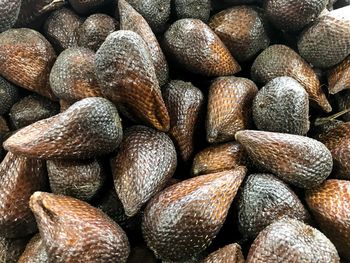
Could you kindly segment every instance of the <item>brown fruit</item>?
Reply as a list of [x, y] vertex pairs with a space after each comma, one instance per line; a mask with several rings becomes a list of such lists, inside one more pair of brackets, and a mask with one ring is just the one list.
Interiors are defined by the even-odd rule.
[[190, 83], [179, 80], [172, 80], [163, 90], [163, 97], [170, 116], [170, 127], [169, 134], [174, 141], [178, 149], [179, 154], [184, 161], [187, 161], [193, 154], [195, 138], [195, 131], [198, 126], [199, 118], [204, 102], [204, 96], [200, 89], [197, 88]]
[[190, 18], [199, 19], [206, 23], [209, 19], [211, 8], [211, 1], [209, 0], [175, 0], [174, 3], [174, 9], [177, 19]]
[[10, 109], [19, 99], [20, 98], [19, 93], [19, 89], [14, 85], [9, 82], [5, 79], [0, 76], [0, 95], [1, 93], [0, 100], [0, 115], [6, 114]]
[[[338, 110], [341, 111], [350, 109], [350, 90], [345, 90], [335, 94], [335, 99]], [[348, 121], [350, 121], [350, 112], [347, 113], [343, 115], [342, 116], [343, 120]]]
[[335, 247], [327, 237], [318, 230], [307, 225], [295, 219], [284, 218], [271, 224], [260, 233], [253, 243], [249, 251], [246, 263], [253, 263], [261, 262], [268, 263], [283, 262], [287, 263], [302, 262], [320, 262], [339, 263], [340, 261], [339, 256]]
[[99, 86], [96, 75], [94, 65], [94, 61], [95, 53], [90, 49], [78, 47], [80, 48], [70, 48], [63, 51], [58, 57], [52, 68], [50, 75], [50, 84], [54, 93], [58, 98], [73, 102], [88, 97], [102, 97], [102, 92]]
[[321, 16], [308, 28], [301, 34], [298, 44], [298, 49], [301, 56], [315, 67], [324, 68], [329, 68], [339, 63], [349, 55], [350, 51], [350, 5], [330, 12], [327, 14]]
[[36, 234], [30, 241], [25, 248], [25, 249], [23, 253], [20, 257], [17, 263], [44, 263], [48, 262], [48, 259], [44, 244], [43, 243], [42, 239], [39, 234]]
[[75, 103], [64, 112], [49, 118], [34, 123], [20, 130], [14, 134], [4, 142], [4, 148], [11, 152], [29, 157], [50, 159], [54, 158], [73, 159], [79, 158], [86, 159], [110, 153], [117, 148], [122, 138], [122, 128], [117, 110], [113, 104], [105, 99], [97, 97], [82, 99]]
[[128, 263], [141, 263], [139, 262], [146, 263], [157, 263], [157, 260], [151, 251], [146, 247], [135, 247], [131, 249], [130, 255], [128, 259]]
[[47, 181], [44, 162], [40, 160], [31, 159], [23, 157], [19, 157], [11, 153], [7, 153], [0, 165], [0, 180], [1, 184], [0, 193], [0, 234], [2, 237], [15, 238], [24, 236], [36, 232], [36, 226], [34, 217], [29, 208], [29, 197], [36, 191], [45, 190]]
[[192, 72], [207, 76], [217, 76], [232, 75], [242, 69], [237, 62], [231, 55], [229, 51], [216, 34], [204, 23], [200, 20], [196, 19], [181, 19], [172, 24], [166, 32], [164, 36], [164, 45], [166, 50], [173, 59], [186, 69]]
[[165, 189], [151, 200], [148, 204], [144, 213], [142, 225], [143, 234], [147, 244], [153, 251], [158, 258], [171, 261], [184, 261], [197, 255], [207, 248], [222, 226], [226, 218], [229, 208], [246, 173], [246, 168], [239, 167], [235, 170], [230, 170], [218, 173], [200, 176], [180, 182]]
[[340, 64], [336, 66], [329, 72], [328, 76], [328, 80], [329, 88], [328, 86], [329, 93], [334, 94], [339, 92], [345, 89], [350, 89], [350, 56], [347, 57], [347, 58], [343, 60]]
[[310, 101], [316, 104], [326, 112], [331, 112], [332, 108], [327, 99], [320, 86], [320, 82], [312, 68], [294, 51], [290, 48], [284, 45], [272, 45], [266, 49], [257, 57], [252, 66], [251, 71], [252, 79], [257, 82], [265, 84], [275, 78], [283, 76], [288, 76], [293, 78], [303, 85], [309, 96]]
[[80, 14], [85, 15], [90, 14], [97, 11], [100, 8], [106, 5], [110, 1], [106, 0], [68, 0], [69, 3], [76, 12]]
[[9, 128], [6, 119], [4, 117], [0, 116], [0, 161], [2, 160], [5, 154], [5, 152], [2, 145], [4, 141], [9, 134], [10, 129]]
[[11, 82], [21, 87], [40, 94], [51, 99], [55, 98], [50, 88], [48, 79], [51, 68], [56, 58], [55, 53], [51, 45], [39, 32], [26, 28], [22, 28], [18, 29], [10, 29], [0, 34], [0, 75], [2, 76]]
[[335, 245], [340, 255], [342, 255], [345, 259], [350, 260], [350, 209], [349, 205], [350, 199], [350, 181], [338, 180], [330, 179], [332, 180], [326, 180], [322, 185], [315, 189], [310, 190], [306, 192], [306, 201], [314, 217], [319, 224], [320, 228]]
[[312, 188], [322, 183], [328, 177], [332, 170], [333, 165], [331, 152], [320, 142], [310, 138], [302, 136], [289, 134], [269, 132], [262, 131], [244, 130], [236, 133], [236, 139], [244, 148], [253, 162], [260, 167], [274, 174], [286, 182], [302, 188]]
[[50, 262], [106, 262], [126, 263], [130, 249], [127, 237], [123, 230], [113, 221], [101, 211], [82, 201], [69, 197], [42, 192], [35, 192], [30, 199], [30, 207], [34, 213], [43, 242]]
[[17, 19], [20, 9], [21, 4], [22, 0], [14, 0], [16, 1], [10, 0], [4, 0], [0, 2], [0, 11], [1, 15], [0, 20], [0, 33], [9, 29], [14, 25]]
[[310, 215], [295, 193], [291, 190], [287, 184], [270, 174], [252, 174], [247, 179], [242, 189], [242, 193], [239, 202], [238, 218], [239, 220], [239, 228], [242, 235], [247, 239], [254, 238], [267, 226], [284, 216], [306, 222], [310, 221]]
[[230, 244], [223, 247], [212, 253], [202, 261], [199, 263], [244, 263], [245, 261], [244, 257], [242, 253], [240, 245], [236, 243], [232, 244]]
[[171, 178], [176, 168], [177, 161], [175, 148], [170, 138], [164, 133], [142, 126], [135, 126], [126, 130], [117, 155], [111, 159], [111, 163], [114, 180], [115, 189], [124, 207], [126, 215], [130, 216], [134, 216], [149, 199], [163, 188], [169, 178]]
[[[0, 262], [5, 263], [17, 263], [18, 260], [24, 250], [29, 239], [28, 237], [21, 238], [17, 239], [12, 239], [1, 237], [0, 238]], [[34, 263], [36, 262], [32, 262], [30, 263]]]
[[129, 30], [139, 34], [144, 41], [149, 49], [152, 61], [154, 65], [155, 70], [158, 80], [160, 86], [166, 84], [168, 80], [169, 71], [166, 59], [160, 47], [157, 39], [152, 30], [144, 18], [129, 4], [124, 0], [119, 0], [118, 3], [120, 19], [120, 30]]
[[209, 91], [207, 117], [206, 123], [207, 137], [207, 141], [211, 143], [223, 142], [233, 140], [236, 132], [240, 130], [251, 128], [251, 110], [254, 98], [258, 91], [256, 85], [250, 80], [245, 78], [231, 77], [222, 77], [215, 80], [210, 87]]
[[192, 169], [192, 173], [194, 176], [219, 172], [226, 170], [230, 170], [245, 164], [246, 156], [242, 146], [236, 142], [228, 142], [228, 143], [216, 145], [211, 146], [197, 153], [193, 161]]
[[161, 92], [149, 50], [143, 39], [135, 32], [123, 30], [119, 30], [110, 34], [97, 52], [95, 58], [95, 65], [97, 76], [101, 86], [103, 94], [118, 106], [121, 111], [128, 116], [131, 114], [132, 118], [151, 126], [161, 131], [165, 131], [169, 130], [170, 122], [167, 110], [161, 95]]
[[212, 29], [220, 38], [230, 51], [233, 56], [240, 62], [246, 61], [251, 59], [261, 50], [267, 48], [270, 42], [266, 29], [264, 27], [264, 22], [261, 16], [254, 8], [247, 6], [240, 6], [234, 7], [222, 11], [214, 15], [210, 20], [209, 25]]

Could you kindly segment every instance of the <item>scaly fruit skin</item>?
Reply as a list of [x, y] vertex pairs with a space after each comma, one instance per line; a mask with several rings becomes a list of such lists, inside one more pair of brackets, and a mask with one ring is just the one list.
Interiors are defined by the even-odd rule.
[[286, 182], [302, 188], [312, 188], [322, 183], [330, 174], [332, 170], [333, 164], [331, 152], [327, 149], [325, 145], [318, 141], [307, 137], [296, 135], [261, 131], [245, 130], [236, 133], [236, 139], [244, 148], [253, 162], [259, 166], [274, 174]]
[[104, 14], [97, 13], [90, 16], [84, 21], [82, 25], [77, 29], [78, 45], [82, 47], [88, 48], [96, 52], [101, 45], [105, 40], [108, 35], [114, 31], [119, 29], [119, 23], [114, 19], [108, 15]]
[[68, 1], [74, 10], [78, 13], [84, 15], [90, 14], [94, 12], [102, 6], [106, 5], [109, 1], [110, 0], [68, 0]]
[[0, 11], [1, 15], [0, 20], [0, 33], [9, 29], [15, 24], [16, 20], [17, 20], [21, 5], [22, 0], [14, 0], [16, 1], [10, 0], [3, 0], [1, 1], [0, 2]]
[[35, 192], [30, 199], [30, 207], [34, 213], [43, 242], [48, 256], [49, 262], [91, 262], [102, 263], [106, 262], [126, 263], [130, 249], [127, 237], [123, 230], [111, 219], [98, 209], [93, 207], [87, 203], [74, 198], [42, 192]]
[[319, 139], [331, 152], [333, 157], [334, 167], [333, 171], [336, 178], [350, 180], [350, 164], [349, 160], [350, 156], [350, 122], [345, 122], [347, 123], [342, 123], [336, 126], [336, 127], [325, 133], [320, 135]]
[[120, 30], [129, 30], [139, 34], [144, 41], [149, 49], [151, 57], [160, 86], [161, 86], [167, 83], [169, 75], [169, 71], [167, 62], [165, 57], [160, 47], [157, 39], [152, 30], [144, 18], [129, 4], [124, 0], [119, 0], [118, 3], [120, 19]]
[[40, 94], [51, 99], [55, 98], [49, 86], [49, 82], [48, 81], [50, 70], [56, 58], [55, 52], [49, 42], [38, 32], [31, 29], [23, 28], [18, 29], [10, 29], [0, 34], [0, 75], [2, 76], [11, 82], [21, 87]]
[[0, 115], [6, 114], [10, 109], [19, 99], [19, 89], [14, 85], [9, 82], [5, 79], [0, 76], [0, 95], [1, 93], [0, 100]]
[[264, 2], [264, 7], [266, 14], [267, 18], [278, 28], [282, 30], [292, 31], [296, 31], [300, 30], [305, 26], [315, 20], [324, 9], [329, 1], [327, 0], [268, 0]]
[[52, 193], [65, 195], [70, 196], [82, 200], [89, 200], [95, 196], [102, 186], [105, 179], [105, 175], [102, 166], [98, 161], [94, 160], [78, 161], [56, 160], [47, 160], [47, 167], [50, 186]]
[[95, 97], [81, 100], [75, 103], [64, 112], [49, 118], [34, 123], [20, 130], [9, 138], [4, 143], [4, 148], [11, 152], [29, 157], [51, 159], [55, 158], [66, 159], [86, 159], [110, 153], [116, 149], [121, 141], [122, 137], [122, 128], [118, 112], [114, 105], [106, 99]]
[[7, 153], [0, 165], [0, 181], [1, 185], [0, 192], [0, 234], [2, 237], [15, 238], [23, 236], [33, 233], [37, 230], [34, 217], [29, 207], [29, 197], [36, 191], [45, 190], [47, 183], [45, 168], [45, 163], [40, 160], [31, 159], [23, 157], [19, 157], [11, 153]]
[[[12, 239], [1, 237], [0, 238], [0, 262], [5, 263], [17, 263], [18, 260], [24, 250], [29, 239], [29, 237], [27, 237], [16, 239]], [[36, 263], [34, 262], [29, 262], [32, 263]]]
[[40, 236], [40, 234], [36, 234], [30, 241], [25, 248], [24, 252], [22, 254], [19, 259], [17, 263], [41, 263], [48, 262], [48, 259], [42, 239]]
[[242, 253], [240, 245], [236, 243], [228, 245], [224, 246], [226, 247], [221, 248], [216, 251], [212, 253], [202, 261], [199, 263], [243, 263], [245, 262], [244, 257]]
[[115, 188], [118, 195], [123, 204], [127, 216], [134, 216], [149, 199], [164, 187], [168, 179], [170, 179], [175, 171], [177, 162], [176, 151], [171, 139], [164, 133], [142, 126], [135, 126], [126, 130], [125, 134], [116, 156], [111, 159], [112, 170]]
[[246, 61], [251, 59], [261, 50], [267, 48], [270, 42], [266, 29], [264, 27], [264, 21], [255, 9], [247, 6], [238, 6], [219, 12], [210, 19], [209, 25], [213, 31], [217, 34], [230, 51], [233, 56], [240, 62]]
[[95, 53], [91, 50], [86, 48], [82, 48], [69, 48], [65, 50], [59, 55], [50, 72], [50, 85], [54, 93], [58, 98], [70, 101], [77, 101], [87, 97], [102, 97], [102, 92], [97, 80], [94, 64]]
[[242, 235], [246, 238], [253, 239], [267, 226], [284, 216], [306, 222], [310, 221], [310, 215], [295, 193], [291, 190], [287, 184], [270, 174], [251, 174], [244, 184], [239, 202], [238, 218], [239, 220], [239, 228]]
[[235, 142], [229, 142], [224, 144], [214, 145], [209, 147], [197, 153], [193, 161], [192, 169], [192, 173], [194, 176], [219, 172], [226, 170], [230, 170], [245, 164], [246, 155], [242, 147], [239, 143]]
[[169, 135], [171, 136], [179, 150], [179, 154], [184, 161], [186, 161], [192, 156], [194, 147], [194, 139], [195, 130], [197, 127], [200, 113], [204, 103], [204, 96], [200, 89], [197, 88], [190, 83], [179, 80], [172, 80], [163, 90], [163, 97], [170, 116], [170, 126]]
[[104, 95], [117, 105], [119, 109], [127, 112], [126, 115], [130, 115], [135, 119], [147, 124], [161, 131], [168, 131], [170, 124], [169, 116], [165, 105], [161, 95], [161, 92], [154, 68], [149, 49], [142, 38], [135, 32], [124, 30], [120, 30], [110, 34], [106, 39], [97, 52], [95, 58], [95, 67], [98, 79]]
[[301, 56], [305, 58], [305, 60], [317, 67], [322, 68], [329, 68], [339, 63], [349, 55], [350, 51], [350, 6], [334, 10], [329, 13], [319, 17], [311, 26], [304, 31], [300, 37], [298, 44], [298, 49]]
[[46, 20], [43, 29], [44, 33], [57, 52], [59, 53], [68, 48], [75, 47], [77, 46], [77, 35], [76, 31], [78, 27], [83, 23], [83, 19], [81, 18], [71, 10], [67, 8], [63, 8], [53, 12]]
[[209, 19], [211, 7], [211, 1], [209, 0], [175, 0], [174, 3], [175, 8], [175, 12], [177, 19], [190, 18], [199, 19], [203, 21], [203, 22], [207, 22]]
[[289, 77], [277, 77], [269, 82], [261, 89], [260, 89], [253, 102], [253, 117], [255, 125], [259, 130], [305, 135], [308, 131], [310, 127], [309, 116], [309, 98], [307, 93], [302, 85], [294, 79]]
[[251, 110], [254, 98], [258, 92], [257, 86], [250, 80], [245, 78], [231, 77], [220, 77], [215, 80], [210, 87], [209, 92], [207, 111], [206, 127], [207, 141], [211, 143], [223, 142], [233, 140], [237, 131], [247, 129], [251, 127]]
[[142, 228], [143, 234], [147, 244], [154, 252], [157, 257], [169, 261], [180, 261], [182, 262], [195, 256], [207, 248], [222, 226], [227, 216], [228, 210], [245, 175], [246, 171], [246, 167], [239, 167], [235, 170], [231, 170], [197, 177], [180, 182], [165, 189], [151, 200], [148, 204], [144, 213]]
[[330, 179], [325, 181], [322, 185], [317, 188], [310, 190], [306, 192], [306, 201], [314, 217], [319, 224], [320, 228], [335, 245], [340, 255], [350, 261], [350, 209], [349, 205], [350, 199], [350, 181]]
[[277, 77], [288, 76], [294, 78], [301, 84], [302, 84], [309, 95], [309, 99], [316, 104], [326, 112], [331, 112], [332, 108], [327, 99], [320, 86], [320, 82], [315, 73], [308, 63], [301, 58], [294, 50], [284, 45], [272, 45], [263, 51], [255, 60], [251, 69], [251, 75], [253, 80], [264, 84]]
[[[338, 110], [341, 111], [348, 109], [350, 109], [350, 90], [345, 90], [335, 94], [335, 99], [337, 107]], [[350, 112], [347, 113], [343, 115], [342, 114], [342, 119], [346, 121], [350, 121]]]
[[330, 240], [318, 230], [295, 219], [284, 218], [273, 223], [260, 232], [260, 233], [253, 243], [249, 251], [246, 263], [256, 263], [260, 262], [269, 263], [283, 262], [287, 263], [304, 262], [325, 262], [336, 263], [340, 262], [338, 252]]
[[189, 71], [207, 76], [217, 76], [232, 75], [241, 70], [240, 66], [232, 56], [229, 51], [216, 34], [204, 23], [200, 20], [196, 19], [181, 19], [172, 24], [166, 32], [164, 36], [164, 48], [178, 63]]
[[328, 89], [331, 94], [334, 94], [339, 92], [345, 89], [350, 89], [350, 56], [347, 57], [347, 58], [342, 61], [339, 65], [337, 65], [329, 72], [328, 77], [328, 82], [329, 86]]

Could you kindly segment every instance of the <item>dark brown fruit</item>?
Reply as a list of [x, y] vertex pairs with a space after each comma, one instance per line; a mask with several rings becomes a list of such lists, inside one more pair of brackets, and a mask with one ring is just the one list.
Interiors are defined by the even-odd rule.
[[[5, 263], [17, 263], [18, 260], [24, 250], [29, 239], [28, 237], [21, 238], [17, 239], [12, 239], [1, 237], [0, 238], [0, 262]], [[33, 263], [35, 262], [30, 262]]]
[[48, 118], [59, 113], [59, 108], [58, 104], [51, 101], [43, 97], [35, 95], [30, 95], [25, 97], [18, 102], [13, 105], [9, 113], [10, 121], [11, 126], [15, 129], [19, 129], [35, 122], [43, 119]]
[[245, 130], [236, 133], [236, 139], [244, 148], [253, 162], [260, 167], [274, 174], [286, 182], [302, 188], [312, 188], [322, 183], [328, 177], [332, 170], [333, 165], [331, 152], [320, 142], [310, 138], [302, 136], [289, 134], [260, 131]]
[[151, 251], [146, 247], [135, 247], [131, 249], [130, 255], [128, 259], [128, 263], [141, 263], [139, 262], [146, 263], [157, 263], [157, 260]]
[[100, 163], [95, 160], [77, 161], [55, 160], [47, 160], [47, 167], [50, 186], [52, 193], [65, 195], [73, 197], [82, 200], [89, 200], [96, 195], [102, 186], [105, 179], [105, 175], [102, 167]]
[[1, 12], [0, 21], [0, 33], [7, 30], [12, 27], [15, 23], [17, 19], [20, 9], [21, 4], [21, 0], [2, 0], [0, 3], [0, 14]]
[[44, 244], [43, 243], [42, 239], [39, 234], [36, 234], [30, 241], [25, 248], [25, 249], [23, 253], [20, 257], [17, 263], [44, 263], [48, 262], [48, 259]]
[[236, 132], [240, 130], [251, 128], [251, 110], [254, 98], [258, 91], [256, 85], [250, 80], [245, 78], [231, 77], [222, 77], [215, 80], [210, 87], [208, 101], [206, 127], [207, 141], [211, 143], [223, 142], [233, 140]]
[[56, 57], [55, 53], [51, 45], [39, 32], [25, 28], [19, 29], [10, 29], [0, 34], [0, 75], [15, 84], [21, 87], [40, 94], [51, 99], [55, 99], [49, 85], [49, 74]]
[[88, 97], [102, 97], [102, 92], [99, 86], [95, 72], [94, 61], [95, 53], [90, 49], [78, 47], [80, 48], [70, 48], [63, 51], [58, 57], [52, 68], [50, 75], [50, 84], [54, 93], [58, 98], [73, 102]]
[[337, 9], [319, 17], [311, 26], [304, 31], [300, 37], [298, 44], [298, 49], [301, 56], [315, 67], [326, 68], [336, 65], [346, 58], [350, 52], [350, 6], [339, 9]]
[[212, 253], [202, 261], [199, 263], [243, 263], [245, 262], [244, 257], [242, 253], [240, 245], [236, 243], [228, 245], [224, 247], [223, 247]]
[[71, 10], [67, 8], [63, 8], [54, 12], [46, 19], [43, 30], [45, 35], [55, 48], [55, 50], [59, 53], [68, 48], [77, 46], [77, 28], [82, 24], [83, 20], [76, 14]]
[[174, 141], [178, 149], [179, 154], [184, 161], [187, 161], [193, 154], [195, 138], [195, 131], [198, 126], [199, 116], [203, 106], [204, 100], [204, 96], [200, 89], [197, 88], [190, 83], [179, 80], [172, 80], [163, 90], [163, 97], [170, 116], [170, 127], [169, 134]]
[[329, 0], [268, 0], [264, 2], [264, 7], [267, 18], [278, 28], [282, 30], [292, 31], [296, 31], [300, 30], [305, 26], [313, 21], [319, 16], [326, 6]]
[[240, 62], [252, 59], [260, 50], [267, 48], [270, 42], [266, 29], [264, 27], [264, 21], [255, 9], [247, 6], [238, 6], [219, 12], [210, 19], [209, 25], [220, 38], [230, 51], [233, 56]]
[[[337, 109], [340, 111], [350, 109], [350, 90], [345, 90], [335, 94], [335, 100], [337, 105]], [[346, 113], [347, 114], [342, 115], [343, 120], [348, 121], [350, 121], [350, 112]]]
[[61, 99], [59, 100], [60, 108], [60, 112], [63, 112], [69, 108], [74, 102], [69, 101]]
[[154, 252], [157, 257], [165, 260], [182, 262], [197, 255], [207, 248], [222, 226], [226, 218], [229, 208], [246, 173], [246, 168], [240, 167], [235, 170], [231, 170], [197, 177], [180, 182], [165, 189], [151, 200], [148, 204], [144, 213], [142, 225], [143, 234], [147, 244]]
[[9, 82], [5, 79], [0, 76], [0, 115], [6, 114], [10, 109], [13, 105], [15, 103], [19, 100], [19, 89], [14, 85]]
[[326, 181], [318, 188], [310, 190], [306, 193], [306, 201], [314, 217], [319, 224], [320, 228], [335, 245], [341, 256], [350, 261], [350, 227], [349, 223], [350, 219], [350, 209], [349, 205], [350, 201], [350, 181], [332, 179]]
[[11, 153], [7, 153], [4, 160], [0, 163], [0, 182], [1, 186], [0, 191], [0, 234], [2, 237], [15, 238], [24, 236], [36, 232], [36, 226], [34, 217], [29, 208], [29, 198], [35, 191], [44, 190], [47, 182], [44, 162], [40, 160], [31, 159], [17, 156]]
[[161, 95], [161, 92], [151, 57], [149, 49], [142, 38], [136, 33], [131, 31], [121, 30], [110, 34], [97, 52], [95, 58], [95, 65], [97, 76], [101, 86], [103, 94], [118, 106], [118, 107], [124, 114], [151, 126], [159, 130], [164, 131], [169, 130], [170, 122], [167, 110]]
[[3, 142], [6, 138], [8, 135], [10, 130], [7, 123], [6, 119], [4, 117], [0, 116], [0, 160], [2, 160], [5, 154], [5, 152], [2, 146]]
[[251, 71], [251, 75], [253, 80], [260, 83], [265, 84], [273, 79], [277, 77], [286, 76], [292, 77], [302, 84], [309, 95], [309, 99], [314, 103], [327, 112], [331, 112], [332, 108], [327, 99], [320, 86], [320, 82], [312, 68], [292, 49], [284, 45], [272, 45], [266, 49], [257, 57], [252, 66]]
[[177, 161], [175, 148], [170, 138], [164, 133], [142, 126], [136, 126], [127, 129], [125, 133], [117, 155], [111, 159], [111, 163], [114, 180], [115, 189], [124, 207], [126, 215], [130, 216], [134, 216], [149, 199], [163, 188], [169, 178], [171, 178], [176, 168]]
[[308, 222], [310, 218], [309, 214], [295, 193], [282, 181], [270, 174], [251, 174], [248, 178], [243, 187], [241, 197], [239, 201], [239, 209], [238, 213], [239, 223], [239, 228], [242, 235], [246, 238], [253, 239], [267, 226], [284, 216], [297, 219], [301, 221]]
[[217, 76], [232, 75], [242, 69], [237, 62], [231, 55], [229, 51], [216, 34], [204, 23], [200, 20], [196, 19], [181, 19], [172, 24], [166, 32], [164, 36], [164, 45], [166, 50], [173, 59], [189, 71], [207, 76]]
[[126, 263], [130, 250], [127, 237], [123, 230], [113, 221], [101, 211], [82, 201], [69, 197], [41, 192], [35, 192], [30, 199], [30, 206], [35, 216], [42, 239], [50, 262], [105, 262]]
[[340, 261], [339, 256], [335, 247], [327, 237], [318, 230], [307, 225], [295, 219], [284, 218], [270, 225], [261, 232], [255, 240], [250, 249], [246, 263], [260, 262], [269, 263], [282, 262], [286, 263], [303, 262], [320, 262], [339, 263]]
[[167, 23], [170, 17], [171, 5], [171, 0], [127, 0], [128, 3], [133, 6], [134, 9], [143, 16], [150, 26], [155, 33], [159, 33], [164, 31]]
[[229, 142], [224, 144], [214, 145], [207, 148], [196, 154], [196, 155], [193, 161], [192, 170], [192, 174], [196, 176], [203, 174], [207, 174], [219, 172], [226, 170], [230, 170], [245, 164], [246, 157], [243, 148], [239, 143], [235, 142]]
[[203, 21], [203, 22], [207, 22], [209, 19], [211, 7], [211, 1], [209, 0], [175, 0], [174, 3], [175, 8], [175, 12], [177, 19], [190, 18], [199, 19]]
[[117, 110], [113, 104], [107, 100], [102, 98], [94, 97], [81, 100], [75, 103], [64, 112], [49, 118], [34, 123], [20, 130], [5, 141], [4, 146], [5, 149], [14, 153], [30, 157], [50, 159], [55, 158], [73, 159], [77, 158], [86, 159], [106, 154], [115, 150], [121, 141], [122, 137], [122, 128]]
[[94, 12], [100, 8], [100, 7], [104, 6], [110, 2], [109, 0], [68, 0], [68, 1], [74, 10], [78, 13], [84, 15], [90, 14]]
[[81, 26], [77, 29], [78, 41], [78, 45], [82, 47], [88, 48], [96, 52], [98, 49], [105, 40], [108, 35], [114, 31], [119, 29], [119, 23], [111, 17], [105, 14], [94, 14], [88, 17]]
[[345, 89], [350, 89], [350, 56], [347, 57], [347, 58], [343, 60], [340, 64], [336, 66], [329, 72], [328, 77], [328, 82], [329, 86], [328, 89], [331, 94], [334, 94], [339, 92]]
[[260, 130], [305, 135], [308, 131], [310, 127], [309, 116], [309, 98], [307, 93], [302, 85], [294, 79], [289, 77], [277, 77], [269, 82], [261, 89], [260, 89], [253, 102], [253, 117], [256, 127]]

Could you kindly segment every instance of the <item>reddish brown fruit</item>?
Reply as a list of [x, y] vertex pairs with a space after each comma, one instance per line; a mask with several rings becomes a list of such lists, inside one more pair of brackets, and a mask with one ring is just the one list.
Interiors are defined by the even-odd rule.
[[339, 263], [340, 261], [339, 256], [335, 247], [327, 237], [318, 230], [307, 225], [295, 219], [284, 218], [268, 226], [260, 233], [251, 246], [246, 263], [256, 263], [260, 262], [269, 263], [284, 262], [284, 263], [307, 262], [320, 262]]
[[129, 30], [139, 34], [146, 44], [149, 49], [151, 57], [159, 83], [161, 86], [167, 83], [168, 79], [169, 72], [167, 62], [163, 53], [155, 36], [150, 27], [144, 18], [129, 4], [124, 0], [119, 0], [118, 3], [120, 19], [120, 30]]
[[302, 136], [289, 134], [260, 131], [247, 130], [236, 132], [236, 139], [244, 148], [253, 162], [257, 165], [279, 177], [283, 180], [299, 187], [306, 188], [312, 188], [322, 183], [328, 177], [332, 170], [333, 165], [331, 152], [320, 142], [310, 138]]
[[347, 57], [347, 58], [343, 60], [340, 64], [336, 66], [329, 72], [328, 77], [328, 82], [329, 86], [328, 89], [331, 94], [334, 94], [339, 92], [345, 89], [350, 89], [350, 56]]
[[245, 261], [244, 257], [242, 253], [240, 245], [236, 243], [228, 245], [224, 246], [226, 247], [221, 248], [216, 251], [212, 253], [202, 261], [199, 263], [244, 263]]
[[189, 71], [207, 76], [217, 76], [232, 75], [241, 70], [240, 66], [232, 56], [229, 51], [216, 34], [204, 23], [200, 20], [196, 19], [181, 19], [172, 24], [166, 32], [164, 36], [164, 42], [165, 48], [171, 57], [172, 57], [185, 68]]
[[332, 109], [327, 99], [320, 86], [320, 82], [312, 68], [294, 51], [289, 47], [282, 45], [272, 45], [266, 49], [257, 57], [252, 66], [251, 71], [252, 80], [265, 84], [276, 77], [287, 76], [292, 77], [302, 84], [309, 95], [309, 98], [311, 102], [315, 103], [326, 112], [330, 112]]
[[195, 138], [194, 139], [195, 130], [198, 126], [200, 112], [201, 112], [204, 100], [204, 96], [201, 91], [190, 83], [178, 80], [173, 80], [163, 90], [164, 101], [167, 107], [170, 117], [170, 127], [169, 134], [176, 144], [179, 150], [179, 154], [185, 162], [193, 155], [194, 144]]
[[1, 184], [0, 193], [0, 236], [5, 237], [14, 238], [28, 235], [36, 231], [35, 219], [29, 207], [29, 197], [36, 191], [45, 190], [47, 181], [45, 170], [45, 163], [40, 160], [31, 159], [17, 156], [11, 153], [7, 153], [4, 160], [0, 163], [0, 180]]
[[25, 248], [25, 250], [21, 256], [20, 257], [17, 263], [41, 263], [48, 262], [48, 259], [44, 244], [43, 243], [42, 239], [39, 234], [36, 234], [30, 241]]
[[256, 85], [249, 79], [234, 77], [222, 77], [215, 80], [211, 86], [209, 92], [207, 118], [206, 122], [207, 136], [207, 141], [211, 143], [223, 142], [233, 140], [236, 132], [240, 130], [251, 128], [251, 110], [254, 98], [258, 91]]
[[240, 62], [252, 59], [260, 50], [267, 48], [270, 42], [268, 35], [264, 26], [264, 21], [255, 9], [247, 6], [238, 6], [222, 11], [211, 18], [209, 25], [220, 38], [230, 51], [233, 56]]
[[55, 52], [49, 42], [38, 32], [31, 29], [23, 28], [19, 29], [10, 29], [0, 34], [0, 75], [2, 76], [11, 82], [21, 87], [40, 94], [51, 99], [55, 98], [50, 88], [48, 79], [51, 68], [56, 58]]
[[30, 207], [34, 213], [43, 242], [50, 262], [106, 262], [126, 263], [130, 249], [127, 237], [123, 230], [111, 219], [98, 209], [82, 201], [69, 197], [41, 192], [35, 192], [30, 199]]
[[5, 149], [14, 153], [30, 157], [50, 159], [54, 158], [67, 159], [86, 159], [110, 153], [117, 148], [122, 138], [122, 128], [117, 110], [113, 104], [107, 100], [102, 98], [94, 97], [81, 100], [75, 103], [64, 112], [49, 118], [34, 123], [20, 130], [14, 134], [3, 143]]
[[180, 182], [165, 189], [151, 200], [148, 204], [144, 213], [142, 225], [143, 234], [147, 244], [154, 252], [157, 257], [169, 261], [179, 261], [183, 262], [197, 255], [207, 248], [222, 226], [226, 218], [229, 208], [246, 173], [246, 168], [240, 167], [235, 170], [231, 170], [197, 177]]
[[320, 186], [318, 188], [310, 190], [306, 192], [306, 201], [314, 217], [319, 224], [321, 229], [330, 239], [334, 243], [338, 250], [340, 255], [350, 261], [350, 209], [349, 205], [350, 201], [350, 181], [330, 179], [326, 181]]
[[137, 33], [130, 31], [120, 30], [110, 34], [97, 52], [95, 58], [95, 66], [98, 79], [101, 85], [102, 91], [104, 95], [117, 105], [120, 110], [124, 112], [127, 116], [131, 115], [133, 119], [138, 120], [162, 131], [168, 131], [170, 124], [169, 116], [165, 105], [161, 95], [161, 92], [149, 50], [143, 39]]
[[193, 161], [192, 170], [192, 174], [196, 176], [203, 174], [207, 174], [219, 172], [226, 170], [230, 170], [245, 164], [246, 156], [242, 146], [236, 142], [229, 142], [227, 143], [218, 145], [214, 145], [207, 148], [196, 154], [196, 155]]
[[176, 168], [177, 161], [175, 148], [170, 138], [164, 133], [142, 126], [134, 126], [126, 131], [118, 152], [117, 156], [111, 159], [111, 163], [114, 180], [115, 189], [124, 207], [126, 215], [130, 216], [134, 216], [149, 199], [163, 188], [168, 180], [173, 174]]

